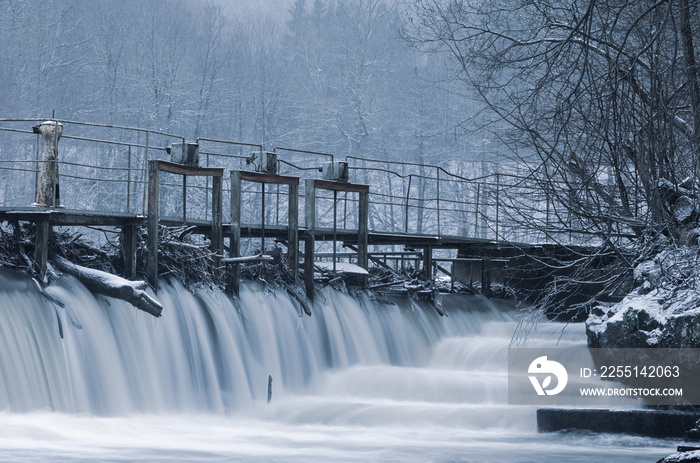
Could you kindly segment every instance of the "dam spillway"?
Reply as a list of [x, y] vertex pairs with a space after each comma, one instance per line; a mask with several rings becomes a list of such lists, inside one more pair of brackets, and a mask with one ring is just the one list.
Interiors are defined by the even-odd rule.
[[[347, 294], [325, 288], [314, 303], [313, 317], [305, 316], [295, 300], [283, 293], [253, 285], [244, 286], [236, 300], [215, 289], [187, 290], [177, 283], [163, 283], [158, 296], [165, 308], [160, 320], [135, 310], [123, 301], [93, 295], [72, 277], [62, 277], [45, 291], [64, 308], [39, 293], [32, 281], [14, 274], [2, 274], [0, 286], [0, 436], [0, 458], [15, 461], [41, 461], [50, 458], [73, 461], [424, 461], [569, 461], [589, 461], [613, 455], [615, 461], [638, 461], [640, 452], [661, 456], [668, 453], [666, 441], [629, 436], [574, 434], [536, 434], [535, 408], [507, 405], [507, 348], [516, 324], [514, 303], [461, 294], [443, 298], [446, 318], [410, 299], [380, 302], [366, 293]], [[580, 345], [584, 339], [581, 327], [572, 325], [561, 334], [562, 325], [544, 324], [531, 341], [543, 345]], [[268, 376], [274, 378], [271, 404], [266, 404]]]

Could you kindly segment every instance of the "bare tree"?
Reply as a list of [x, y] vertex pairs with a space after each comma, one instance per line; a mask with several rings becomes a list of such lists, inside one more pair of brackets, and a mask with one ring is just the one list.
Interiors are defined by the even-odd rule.
[[[556, 266], [570, 265], [570, 278], [556, 288], [571, 292], [592, 281], [598, 290], [590, 294], [594, 300], [610, 295], [621, 282], [620, 274], [632, 268], [635, 258], [646, 258], [660, 240], [682, 241], [686, 228], [682, 222], [698, 213], [679, 214], [678, 198], [686, 195], [695, 198], [700, 114], [693, 37], [697, 35], [697, 1], [652, 0], [632, 1], [602, 0], [577, 1], [519, 0], [514, 2], [454, 0], [417, 0], [411, 12], [411, 25], [403, 34], [413, 45], [425, 51], [449, 53], [456, 65], [455, 76], [473, 91], [490, 109], [492, 128], [499, 132], [525, 170], [531, 183], [538, 186], [528, 206], [532, 210], [543, 208], [543, 191], [550, 221], [544, 222], [541, 214], [524, 213], [512, 215], [519, 226], [538, 229], [549, 239], [569, 244], [572, 232], [586, 232], [593, 252], [573, 255], [567, 263], [556, 262]], [[520, 193], [500, 198], [527, 210]], [[542, 302], [550, 305], [561, 295], [561, 291]]]

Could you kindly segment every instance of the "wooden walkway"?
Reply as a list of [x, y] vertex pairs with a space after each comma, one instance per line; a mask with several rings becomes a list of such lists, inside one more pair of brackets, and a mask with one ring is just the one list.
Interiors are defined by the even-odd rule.
[[[37, 227], [35, 260], [41, 269], [45, 269], [48, 256], [48, 230], [54, 226], [79, 226], [120, 227], [124, 236], [125, 277], [132, 278], [136, 276], [136, 250], [137, 244], [136, 231], [138, 227], [147, 227], [149, 221], [147, 215], [73, 210], [62, 208], [27, 207], [11, 208], [0, 206], [0, 221], [34, 223]], [[399, 245], [407, 249], [419, 250], [426, 279], [431, 277], [430, 272], [434, 266], [431, 250], [439, 249], [495, 248], [498, 244], [490, 240], [461, 237], [441, 237], [429, 235], [390, 233], [368, 231], [365, 239], [366, 245], [382, 246]], [[241, 224], [237, 229], [233, 224], [221, 222], [219, 234], [223, 237], [230, 237], [237, 231], [239, 238], [253, 238], [258, 239], [264, 237], [283, 242], [288, 246], [289, 227], [271, 224], [263, 228], [261, 224]], [[336, 241], [342, 245], [355, 248], [363, 241], [357, 230], [298, 227], [298, 241], [305, 243], [328, 241]], [[180, 217], [160, 217], [157, 224], [168, 226], [196, 227], [194, 233], [211, 237], [214, 227], [211, 221], [196, 219], [188, 219], [184, 220]], [[305, 244], [305, 261], [314, 262], [315, 258], [313, 254], [309, 254]], [[157, 285], [157, 273], [149, 273], [149, 279], [153, 285]], [[223, 245], [217, 245], [220, 249], [213, 249], [223, 255]], [[312, 287], [307, 285], [309, 295], [313, 292]], [[151, 270], [158, 268], [155, 262]], [[310, 271], [305, 265], [305, 272]]]
[[[405, 252], [419, 256], [424, 278], [431, 278], [435, 268], [447, 272], [438, 262], [466, 263], [481, 259], [481, 272], [488, 272], [488, 265], [504, 246], [524, 250], [538, 245], [518, 244], [518, 232], [509, 225], [518, 214], [529, 213], [526, 222], [533, 219], [544, 224], [539, 233], [561, 217], [548, 196], [536, 188], [526, 187], [524, 178], [512, 175], [494, 174], [471, 179], [450, 173], [442, 167], [405, 162], [387, 162], [349, 156], [338, 162], [331, 154], [283, 148], [267, 153], [260, 145], [203, 138], [187, 144], [184, 137], [152, 130], [68, 121], [20, 119], [0, 119], [0, 123], [21, 124], [17, 127], [0, 127], [0, 137], [19, 137], [17, 153], [34, 145], [36, 157], [0, 159], [0, 174], [6, 182], [18, 180], [17, 191], [34, 191], [34, 195], [0, 195], [0, 221], [36, 223], [35, 259], [41, 270], [46, 268], [49, 235], [52, 226], [93, 226], [122, 228], [126, 278], [134, 278], [138, 269], [136, 256], [138, 229], [148, 230], [148, 264], [145, 271], [152, 286], [158, 283], [158, 231], [160, 226], [195, 226], [195, 232], [209, 237], [213, 254], [229, 261], [241, 258], [241, 240], [270, 238], [287, 245], [289, 263], [294, 272], [303, 267], [307, 294], [313, 295], [313, 278], [318, 242], [337, 242], [353, 250], [359, 266], [367, 270], [371, 261], [377, 263], [368, 247], [401, 246], [405, 251], [384, 251], [384, 258], [393, 253], [403, 260]], [[250, 147], [257, 149], [247, 157], [213, 150], [199, 152], [199, 143], [231, 148]], [[194, 191], [207, 199], [198, 202], [197, 218], [188, 217], [188, 194]], [[131, 213], [100, 210], [80, 210], [60, 206], [64, 204], [97, 204], [94, 209], [113, 209], [139, 212]], [[165, 214], [160, 204], [179, 200], [180, 217], [171, 217], [172, 205]], [[457, 249], [457, 257], [433, 259], [433, 250]], [[73, 157], [70, 162], [59, 157], [58, 141], [69, 146]], [[312, 160], [278, 159], [280, 152], [309, 155]], [[238, 290], [240, 266], [235, 263], [230, 266], [234, 290]], [[379, 223], [384, 223], [389, 231], [370, 230], [370, 214]], [[244, 202], [244, 194], [256, 193], [255, 206]], [[272, 206], [277, 220], [274, 224], [264, 222]], [[241, 223], [243, 208], [252, 219], [258, 223]], [[518, 198], [517, 208], [508, 209], [507, 198]], [[366, 183], [352, 183], [349, 178], [349, 170]], [[89, 197], [92, 188], [110, 200]], [[330, 256], [334, 261], [341, 255], [334, 244]], [[409, 232], [433, 227], [437, 233]], [[299, 175], [279, 174], [280, 166]], [[317, 165], [314, 155], [330, 161]], [[28, 131], [28, 122], [41, 122]], [[267, 197], [275, 200], [275, 205], [266, 204]], [[94, 135], [95, 131], [104, 131], [105, 135]], [[171, 160], [163, 160], [167, 151]], [[84, 135], [75, 134], [84, 128]]]

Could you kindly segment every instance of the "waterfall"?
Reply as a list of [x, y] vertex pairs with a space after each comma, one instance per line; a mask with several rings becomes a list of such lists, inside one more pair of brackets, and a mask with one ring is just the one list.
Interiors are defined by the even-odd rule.
[[371, 376], [373, 370], [395, 367], [420, 367], [432, 362], [433, 350], [445, 338], [477, 333], [486, 319], [503, 321], [509, 317], [481, 298], [472, 298], [473, 308], [457, 309], [444, 319], [427, 305], [409, 304], [405, 309], [394, 303], [377, 303], [364, 293], [354, 297], [329, 289], [323, 290], [315, 302], [313, 317], [303, 316], [299, 305], [283, 291], [265, 290], [255, 285], [246, 286], [235, 301], [218, 290], [187, 291], [178, 283], [163, 284], [157, 296], [166, 309], [160, 320], [135, 310], [123, 301], [93, 295], [72, 277], [64, 277], [45, 291], [64, 304], [63, 308], [41, 295], [29, 281], [4, 274], [0, 283], [0, 366], [3, 387], [0, 391], [0, 409], [19, 411], [41, 410], [112, 415], [136, 412], [201, 411], [221, 413], [244, 407], [267, 397], [267, 375], [273, 376], [275, 397], [302, 392], [323, 374], [361, 367]]
[[[162, 318], [154, 318], [122, 301], [93, 295], [72, 277], [63, 277], [40, 293], [35, 282], [11, 272], [0, 272], [0, 461], [47, 461], [59, 456], [62, 461], [402, 461], [593, 461], [613, 455], [615, 461], [635, 462], [640, 454], [665, 455], [665, 442], [627, 436], [537, 435], [534, 407], [507, 405], [507, 348], [516, 324], [515, 303], [465, 295], [445, 295], [442, 303], [447, 316], [441, 318], [429, 304], [404, 298], [380, 301], [366, 293], [346, 294], [327, 287], [318, 293], [310, 318], [286, 292], [250, 284], [242, 286], [240, 298], [232, 298], [217, 289], [187, 290], [176, 282], [163, 283], [157, 297], [164, 307]], [[536, 345], [585, 345], [584, 327], [543, 324], [531, 341]], [[268, 376], [273, 378], [271, 403], [267, 404]]]

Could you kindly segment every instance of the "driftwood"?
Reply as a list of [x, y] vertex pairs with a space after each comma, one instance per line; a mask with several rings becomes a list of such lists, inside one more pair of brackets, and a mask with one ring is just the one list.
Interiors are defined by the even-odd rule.
[[273, 380], [271, 375], [269, 375], [268, 378], [268, 384], [267, 401], [268, 405], [271, 401], [272, 395], [272, 384]]
[[308, 316], [312, 316], [312, 312], [302, 291], [300, 291], [299, 287], [295, 285], [293, 286], [286, 283], [283, 280], [282, 283], [286, 290], [289, 295], [298, 301], [303, 310]]
[[167, 241], [160, 243], [161, 245], [174, 247], [188, 250], [193, 251], [208, 251], [208, 248], [205, 246], [198, 246], [193, 244], [181, 242], [171, 241]]
[[135, 307], [156, 317], [160, 317], [163, 309], [161, 304], [150, 296], [144, 291], [148, 284], [143, 281], [131, 281], [102, 271], [91, 269], [77, 265], [59, 256], [55, 256], [54, 262], [59, 270], [77, 278], [90, 290], [111, 297], [123, 300], [131, 304]]
[[371, 290], [376, 289], [393, 286], [397, 285], [401, 285], [406, 281], [402, 280], [393, 280], [393, 281], [377, 284], [369, 286], [370, 291]]
[[271, 262], [274, 260], [273, 256], [269, 255], [258, 254], [254, 256], [237, 257], [233, 258], [227, 258], [221, 259], [221, 264], [237, 264], [253, 262]]

